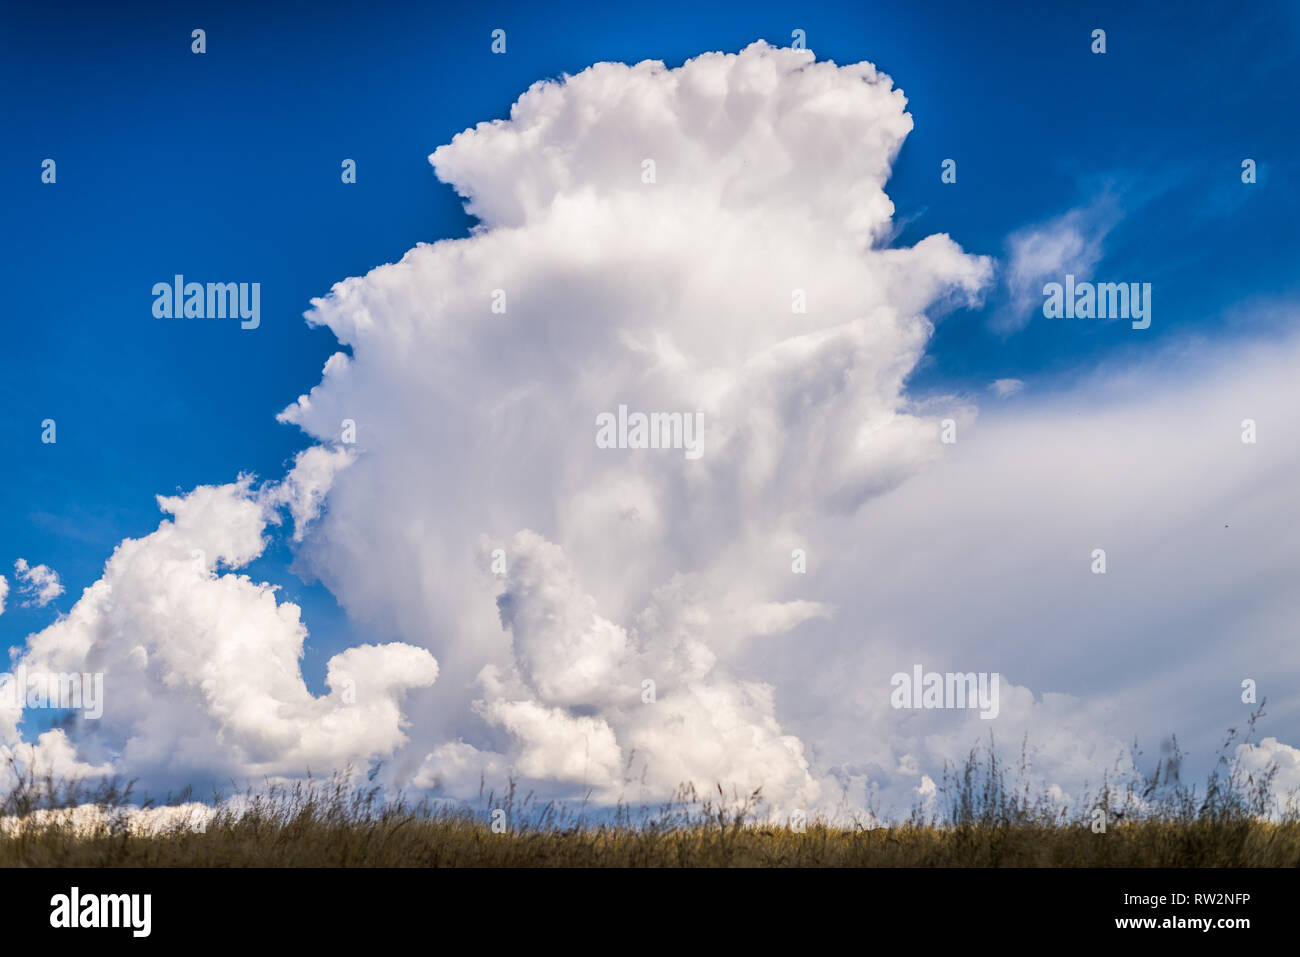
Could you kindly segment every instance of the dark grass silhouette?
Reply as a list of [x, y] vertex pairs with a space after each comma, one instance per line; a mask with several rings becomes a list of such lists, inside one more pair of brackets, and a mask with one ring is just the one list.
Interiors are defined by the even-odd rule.
[[[621, 805], [605, 813], [519, 796], [513, 783], [505, 794], [483, 794], [483, 809], [382, 799], [378, 788], [357, 788], [349, 774], [242, 794], [237, 810], [214, 795], [215, 812], [201, 832], [181, 821], [154, 833], [141, 833], [129, 824], [131, 811], [153, 803], [135, 800], [131, 787], [107, 781], [94, 788], [25, 776], [0, 807], [0, 866], [381, 867], [473, 866], [724, 867], [730, 866], [1017, 867], [1292, 867], [1300, 865], [1300, 818], [1295, 793], [1280, 799], [1274, 793], [1275, 768], [1254, 776], [1228, 757], [1239, 736], [1232, 730], [1203, 788], [1179, 780], [1182, 756], [1175, 744], [1150, 777], [1103, 785], [1071, 808], [1031, 790], [1025, 749], [1013, 781], [992, 745], [972, 749], [963, 767], [946, 769], [933, 801], [900, 820], [837, 826], [812, 819], [803, 831], [768, 823], [762, 792], [699, 794], [687, 787], [659, 807]], [[93, 808], [92, 820], [75, 823], [65, 809]], [[504, 811], [505, 832], [492, 831], [492, 809]], [[1097, 832], [1097, 808], [1105, 812], [1105, 831]]]

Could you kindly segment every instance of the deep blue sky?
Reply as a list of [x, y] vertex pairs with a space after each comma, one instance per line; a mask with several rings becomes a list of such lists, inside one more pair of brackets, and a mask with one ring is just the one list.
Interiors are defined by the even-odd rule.
[[[276, 478], [305, 440], [273, 415], [317, 382], [334, 337], [306, 327], [300, 314], [334, 282], [400, 256], [417, 242], [464, 235], [470, 222], [450, 188], [437, 182], [425, 157], [465, 127], [500, 116], [529, 84], [604, 60], [662, 59], [672, 66], [707, 50], [736, 51], [759, 37], [783, 46], [798, 27], [823, 59], [875, 62], [906, 92], [915, 123], [889, 187], [907, 245], [933, 232], [949, 232], [967, 251], [1002, 256], [1007, 234], [1115, 191], [1125, 218], [1108, 238], [1100, 273], [1156, 284], [1156, 321], [1143, 340], [1106, 325], [1036, 326], [1009, 338], [988, 330], [989, 310], [946, 316], [913, 387], [917, 392], [982, 390], [992, 378], [1016, 376], [1050, 389], [1097, 364], [1178, 336], [1229, 337], [1267, 333], [1259, 324], [1222, 318], [1234, 307], [1294, 297], [1297, 291], [1297, 51], [1300, 17], [1294, 4], [771, 3], [657, 3], [646, 6], [369, 4], [161, 4], [124, 11], [91, 5], [5, 3], [0, 20], [0, 188], [4, 213], [5, 347], [0, 353], [0, 571], [10, 576], [16, 556], [55, 567], [69, 591], [46, 610], [21, 609], [15, 594], [0, 621], [0, 641], [10, 647], [69, 608], [123, 536], [141, 536], [158, 526], [154, 495], [232, 480], [240, 470]], [[152, 317], [151, 286], [180, 272], [194, 279], [262, 282], [262, 328], [245, 333], [234, 323], [165, 322]], [[325, 655], [343, 642], [346, 625], [328, 594], [289, 575], [282, 545], [253, 568], [303, 603], [313, 638], [305, 673], [318, 689]], [[1259, 163], [1259, 184], [1245, 188], [1238, 177], [1244, 156]], [[948, 156], [960, 163], [957, 185], [940, 184], [939, 165]], [[490, 31], [508, 30], [508, 54], [490, 54]], [[41, 184], [40, 163], [49, 156], [58, 163], [56, 185]], [[58, 421], [58, 445], [40, 444], [40, 422]], [[1093, 27], [1108, 31], [1107, 55], [1088, 50]], [[207, 30], [207, 54], [190, 53], [190, 30]], [[344, 157], [358, 162], [358, 184], [339, 182]]]

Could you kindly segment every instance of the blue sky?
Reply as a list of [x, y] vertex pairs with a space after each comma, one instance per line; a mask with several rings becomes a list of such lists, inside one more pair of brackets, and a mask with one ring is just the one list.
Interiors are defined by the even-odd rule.
[[[335, 282], [395, 260], [418, 242], [466, 236], [472, 222], [451, 187], [436, 181], [427, 155], [468, 126], [502, 116], [530, 84], [606, 61], [664, 60], [671, 68], [706, 50], [737, 51], [759, 38], [784, 46], [799, 27], [820, 60], [873, 62], [905, 92], [914, 123], [887, 185], [902, 246], [943, 231], [969, 252], [1004, 259], [1010, 235], [1109, 197], [1120, 215], [1104, 237], [1097, 275], [1156, 284], [1156, 320], [1143, 339], [1114, 324], [1031, 325], [1011, 335], [993, 327], [1006, 289], [991, 288], [983, 307], [946, 314], [909, 386], [915, 396], [979, 392], [996, 378], [1021, 378], [1040, 395], [1072, 387], [1100, 366], [1134, 361], [1145, 349], [1197, 337], [1225, 343], [1276, 334], [1271, 306], [1296, 298], [1300, 163], [1294, 114], [1300, 17], [1295, 4], [1179, 4], [1177, 13], [1130, 4], [827, 3], [805, 6], [748, 1], [742, 4], [661, 3], [618, 11], [578, 5], [320, 4], [276, 11], [259, 4], [142, 5], [127, 11], [63, 4], [8, 4], [0, 16], [0, 94], [6, 129], [0, 154], [5, 220], [0, 257], [6, 268], [6, 347], [1, 353], [0, 572], [18, 556], [56, 568], [68, 591], [47, 608], [24, 608], [14, 595], [0, 621], [0, 640], [11, 647], [70, 607], [120, 540], [150, 533], [160, 520], [153, 496], [231, 480], [241, 471], [276, 478], [309, 439], [274, 415], [314, 385], [337, 343], [330, 330], [306, 327], [301, 313]], [[156, 320], [149, 289], [177, 273], [203, 280], [248, 279], [262, 283], [262, 328]], [[303, 670], [313, 691], [322, 687], [325, 658], [356, 638], [329, 591], [292, 574], [290, 548], [278, 541], [250, 570], [301, 603], [312, 634]], [[490, 53], [490, 31], [508, 30], [508, 55]], [[207, 54], [190, 53], [190, 30], [207, 30]], [[940, 162], [957, 159], [958, 183], [940, 183]], [[358, 163], [357, 185], [339, 182], [344, 157]], [[1090, 53], [1090, 32], [1107, 30], [1106, 55]], [[57, 420], [57, 445], [38, 440], [46, 417]], [[1257, 161], [1258, 183], [1240, 182], [1241, 161]], [[57, 184], [42, 184], [40, 163], [57, 161]]]

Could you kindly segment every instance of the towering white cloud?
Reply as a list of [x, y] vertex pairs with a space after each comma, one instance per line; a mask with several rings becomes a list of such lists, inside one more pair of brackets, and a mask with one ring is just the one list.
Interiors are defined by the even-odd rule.
[[[339, 284], [307, 317], [330, 327], [353, 354], [331, 358], [321, 384], [282, 415], [322, 440], [332, 439], [346, 418], [356, 422], [359, 456], [330, 492], [330, 509], [303, 554], [352, 615], [435, 650], [445, 675], [421, 719], [434, 744], [398, 770], [450, 788], [471, 753], [486, 766], [617, 795], [629, 779], [646, 794], [664, 795], [681, 783], [763, 786], [773, 802], [811, 802], [819, 793], [803, 744], [782, 729], [775, 686], [753, 678], [744, 662], [747, 644], [832, 614], [829, 606], [801, 595], [789, 566], [802, 523], [821, 515], [845, 516], [940, 455], [938, 410], [917, 410], [901, 394], [932, 330], [926, 312], [973, 300], [990, 276], [990, 264], [937, 235], [906, 249], [881, 248], [893, 210], [883, 186], [910, 121], [900, 93], [869, 64], [814, 63], [811, 53], [756, 44], [738, 55], [707, 54], [671, 71], [659, 63], [607, 64], [528, 90], [504, 120], [466, 130], [430, 157], [437, 174], [455, 187], [481, 222], [471, 238], [416, 247], [398, 263]], [[678, 451], [597, 448], [596, 417], [620, 408], [703, 416], [703, 455], [691, 460]], [[492, 574], [492, 550], [504, 551], [506, 574]], [[654, 703], [642, 702], [645, 681], [656, 682]]]

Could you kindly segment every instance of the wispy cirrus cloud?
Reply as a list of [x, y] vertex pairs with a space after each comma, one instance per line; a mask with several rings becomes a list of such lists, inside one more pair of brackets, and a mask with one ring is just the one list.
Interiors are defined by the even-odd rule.
[[996, 332], [1010, 334], [1023, 329], [1037, 316], [1041, 316], [1044, 283], [1060, 282], [1068, 272], [1081, 280], [1090, 279], [1105, 253], [1104, 244], [1107, 236], [1121, 218], [1118, 200], [1112, 192], [1104, 191], [1088, 205], [1074, 208], [1045, 222], [1023, 228], [1009, 236], [1006, 242], [1006, 257], [1000, 269], [1003, 298], [990, 323]]

